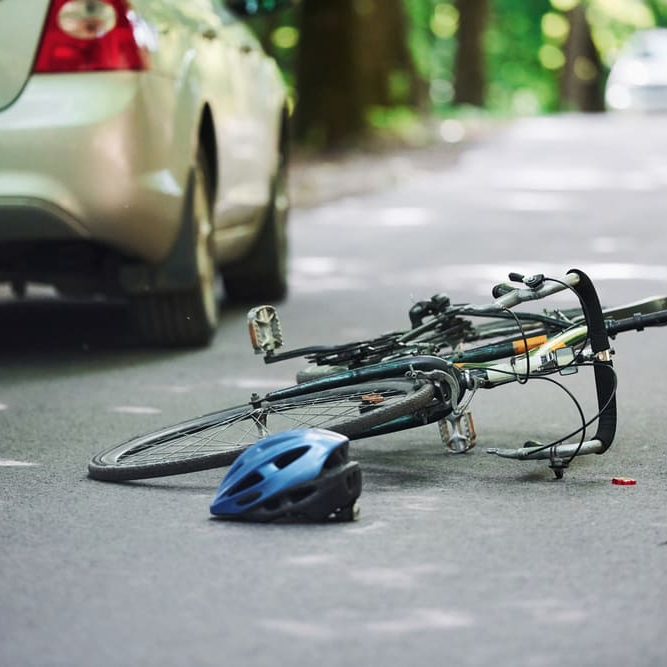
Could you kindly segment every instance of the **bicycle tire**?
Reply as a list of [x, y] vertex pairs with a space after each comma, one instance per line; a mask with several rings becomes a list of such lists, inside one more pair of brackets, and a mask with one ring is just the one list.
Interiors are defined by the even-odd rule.
[[371, 428], [405, 415], [417, 412], [434, 398], [434, 388], [429, 382], [418, 385], [408, 379], [392, 379], [348, 385], [335, 389], [306, 393], [294, 398], [235, 406], [160, 429], [154, 432], [132, 438], [94, 456], [89, 463], [88, 470], [90, 478], [106, 481], [126, 481], [187, 473], [229, 465], [246, 449], [264, 436], [287, 429], [303, 427], [318, 427], [335, 431], [352, 438], [368, 437]]

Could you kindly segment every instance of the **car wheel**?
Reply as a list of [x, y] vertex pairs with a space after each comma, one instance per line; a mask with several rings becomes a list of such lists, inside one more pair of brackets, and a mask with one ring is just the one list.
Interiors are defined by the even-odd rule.
[[287, 277], [287, 219], [289, 208], [289, 200], [287, 178], [287, 156], [281, 155], [279, 166], [273, 183], [271, 200], [266, 212], [259, 235], [250, 252], [243, 259], [223, 268], [223, 278], [226, 295], [229, 301], [241, 303], [257, 303], [261, 301], [280, 301], [286, 296], [288, 284]]
[[194, 224], [191, 262], [195, 263], [196, 283], [188, 289], [163, 293], [153, 293], [135, 297], [133, 301], [134, 311], [140, 334], [146, 342], [171, 345], [196, 346], [209, 344], [219, 322], [217, 282], [217, 269], [214, 258], [213, 247], [212, 207], [211, 188], [207, 165], [203, 152], [199, 150], [195, 164], [189, 217]]

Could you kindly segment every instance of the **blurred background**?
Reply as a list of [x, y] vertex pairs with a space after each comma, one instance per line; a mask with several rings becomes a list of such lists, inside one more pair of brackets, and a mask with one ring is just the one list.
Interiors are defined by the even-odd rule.
[[[659, 28], [667, 25], [667, 0], [429, 0], [303, 0], [286, 11], [250, 21], [267, 51], [276, 58], [290, 86], [294, 100], [293, 135], [296, 145], [320, 152], [341, 149], [379, 134], [415, 143], [424, 140], [425, 119], [437, 121], [434, 126], [445, 141], [458, 141], [465, 122], [568, 111], [601, 112], [610, 109], [654, 109], [667, 107], [666, 39]], [[637, 41], [647, 31], [661, 39]], [[651, 67], [650, 59], [658, 59], [658, 66]], [[616, 63], [620, 66], [618, 75], [612, 72]]]

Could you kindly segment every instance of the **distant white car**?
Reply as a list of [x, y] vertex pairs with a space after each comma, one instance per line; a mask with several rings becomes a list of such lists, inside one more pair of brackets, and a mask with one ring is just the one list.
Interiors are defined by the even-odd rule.
[[254, 34], [236, 17], [285, 4], [286, 0], [35, 0], [0, 0], [0, 282], [9, 282], [20, 296], [28, 282], [47, 283], [66, 295], [103, 295], [128, 299], [144, 338], [157, 344], [202, 345], [210, 341], [218, 323], [217, 275], [220, 270], [228, 299], [255, 302], [282, 298], [286, 290], [286, 188], [288, 103], [286, 89], [276, 63], [264, 54]]
[[667, 109], [667, 29], [656, 28], [654, 29], [637, 31], [630, 39], [614, 64], [607, 81], [605, 93], [606, 106], [610, 110], [662, 111]]

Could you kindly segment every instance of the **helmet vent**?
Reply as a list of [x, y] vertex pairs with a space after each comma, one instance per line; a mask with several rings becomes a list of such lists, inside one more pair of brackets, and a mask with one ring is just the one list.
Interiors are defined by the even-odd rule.
[[309, 449], [309, 447], [305, 446], [292, 449], [282, 454], [273, 461], [274, 464], [277, 468], [282, 469], [286, 467], [303, 456]]
[[360, 486], [360, 474], [358, 469], [350, 471], [347, 475], [345, 479], [348, 490], [351, 491], [356, 488]]
[[257, 491], [253, 491], [255, 492], [251, 492], [236, 500], [236, 502], [239, 506], [243, 506], [248, 505], [254, 502], [260, 498], [262, 494]]
[[300, 502], [304, 500], [313, 494], [317, 490], [315, 486], [307, 486], [302, 488], [291, 491], [288, 496], [291, 503], [295, 504]]
[[347, 463], [348, 459], [347, 445], [342, 445], [330, 453], [323, 466], [323, 470], [328, 470]]
[[270, 498], [263, 503], [263, 508], [269, 512], [273, 512], [279, 509], [281, 505], [282, 499], [280, 496], [275, 496]]
[[232, 496], [242, 492], [258, 484], [264, 480], [264, 478], [261, 474], [257, 472], [253, 472], [245, 477], [230, 489], [227, 495]]

